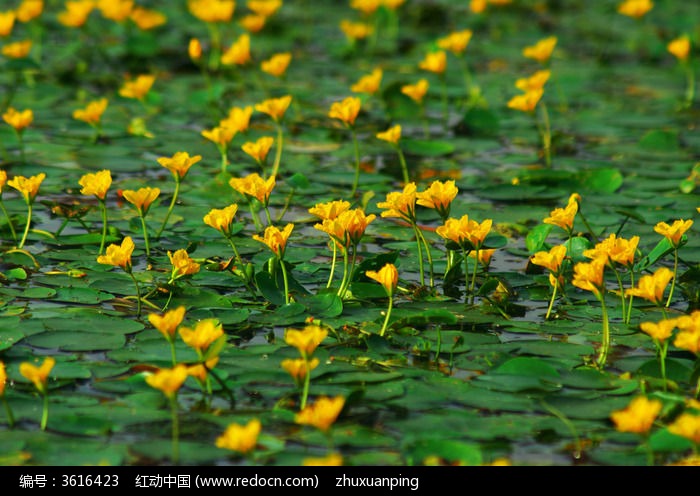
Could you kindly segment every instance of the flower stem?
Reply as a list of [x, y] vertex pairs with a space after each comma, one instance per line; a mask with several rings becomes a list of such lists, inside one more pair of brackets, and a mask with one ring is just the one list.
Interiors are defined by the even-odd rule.
[[398, 154], [402, 172], [404, 184], [408, 184], [410, 181], [408, 172], [407, 165], [404, 154], [399, 146], [397, 145], [396, 147]]
[[677, 277], [678, 263], [678, 250], [677, 246], [674, 250], [674, 260], [673, 277], [671, 282], [671, 286], [667, 300], [665, 306], [667, 309], [671, 303]]
[[227, 172], [228, 161], [227, 156], [227, 149], [226, 145], [220, 145], [219, 148], [221, 156], [221, 174], [224, 178]]
[[285, 300], [285, 304], [290, 304], [289, 290], [288, 277], [285, 265], [283, 260], [282, 259], [278, 259], [279, 262], [281, 267], [283, 277], [284, 289]]
[[48, 398], [48, 391], [45, 391], [43, 395], [43, 404], [41, 422], [41, 431], [45, 431], [47, 427], [48, 417], [48, 409], [49, 405]]
[[20, 152], [20, 155], [22, 163], [26, 164], [26, 160], [23, 136], [22, 132], [17, 131], [17, 135]]
[[610, 345], [610, 332], [608, 314], [603, 293], [599, 293], [598, 300], [600, 301], [602, 309], [602, 322], [603, 326], [602, 333], [602, 339], [601, 348], [596, 363], [599, 368], [603, 369], [605, 365]]
[[337, 295], [342, 299], [344, 292], [344, 288], [348, 277], [349, 265], [348, 251], [346, 246], [343, 250], [343, 275]]
[[421, 286], [425, 286], [424, 263], [421, 244], [421, 236], [417, 225], [413, 222], [413, 227], [416, 238], [417, 248], [418, 250], [419, 270]]
[[179, 422], [178, 413], [177, 398], [175, 393], [169, 396], [170, 401], [172, 422], [172, 435], [171, 439], [172, 445], [172, 459], [174, 464], [179, 464]]
[[350, 127], [351, 131], [353, 143], [354, 150], [355, 164], [355, 173], [353, 182], [353, 186], [351, 192], [351, 196], [354, 196], [359, 184], [360, 167], [360, 163], [359, 144], [357, 139], [357, 135], [354, 127]]
[[389, 303], [385, 318], [383, 324], [383, 325], [380, 331], [380, 336], [382, 336], [383, 337], [387, 328], [391, 314], [393, 306], [393, 295], [389, 295]]
[[337, 260], [337, 245], [335, 241], [336, 240], [331, 239], [331, 241], [333, 245], [333, 252], [332, 263], [330, 272], [326, 287], [326, 288], [330, 288], [333, 278]]
[[657, 347], [659, 355], [660, 367], [661, 374], [663, 382], [663, 387], [664, 391], [667, 391], [666, 366], [665, 361], [667, 355], [668, 347], [668, 342], [667, 340], [662, 343], [659, 343], [658, 340], [655, 340]]
[[558, 280], [554, 286], [552, 294], [547, 311], [545, 318], [545, 320], [549, 320], [551, 312], [555, 299], [556, 299], [557, 291], [559, 285]]
[[128, 271], [128, 273], [134, 283], [136, 290], [137, 296], [136, 294], [137, 300], [137, 317], [141, 317], [141, 294], [139, 285], [132, 271]]
[[269, 209], [267, 205], [265, 205], [264, 208], [268, 225], [268, 226], [272, 226], [273, 224], [273, 223]]
[[1, 199], [0, 200], [0, 207], [2, 210], [4, 214], [7, 219], [10, 230], [14, 241], [17, 242], [17, 235], [14, 226], [8, 213]]
[[253, 201], [249, 198], [248, 204], [250, 209], [251, 215], [253, 219], [255, 227], [258, 232], [262, 231], [262, 225], [258, 214], [254, 207]]
[[464, 248], [462, 248], [463, 257], [465, 265], [465, 303], [471, 303], [469, 296], [469, 286], [470, 286], [468, 262], [467, 250]]
[[[470, 303], [474, 304], [475, 295], [475, 291], [476, 277], [479, 264], [478, 259], [479, 261], [479, 248], [477, 247], [475, 251], [475, 255], [474, 268], [472, 276], [470, 291], [470, 295], [471, 299]], [[466, 259], [465, 262], [466, 264]]]
[[306, 407], [310, 386], [310, 375], [311, 371], [309, 365], [309, 360], [305, 353], [301, 353], [305, 362], [305, 371], [304, 382], [302, 392], [301, 402], [300, 409], [302, 410]]
[[171, 354], [171, 358], [173, 367], [175, 367], [177, 364], [176, 356], [175, 341], [174, 339], [169, 339], [170, 348]]
[[277, 130], [277, 137], [275, 159], [272, 170], [271, 176], [276, 177], [278, 173], [281, 161], [282, 152], [283, 146], [283, 130], [282, 126], [280, 122], [276, 122]]
[[418, 233], [422, 241], [427, 256], [430, 273], [429, 279], [429, 283], [430, 287], [434, 287], [434, 268], [432, 256], [430, 249], [430, 246], [420, 228], [417, 228]]
[[695, 78], [694, 71], [692, 67], [689, 63], [685, 63], [685, 69], [687, 81], [687, 86], [685, 96], [685, 107], [691, 107], [693, 103], [695, 95]]
[[9, 428], [13, 428], [15, 423], [14, 417], [8, 401], [4, 394], [1, 396], [5, 409]]
[[545, 159], [545, 163], [547, 168], [551, 168], [551, 131], [549, 114], [545, 103], [543, 101], [540, 105], [544, 126], [544, 129], [542, 133], [543, 146], [543, 150]]
[[624, 291], [624, 287], [622, 282], [622, 278], [617, 270], [613, 268], [616, 277], [620, 288], [621, 303], [622, 309], [622, 321], [624, 322], [626, 318], [626, 303]]
[[[629, 324], [631, 319], [631, 314], [633, 306], [633, 302], [634, 296], [630, 294], [630, 300], [627, 306], [627, 314], [624, 322], [625, 324]], [[631, 287], [634, 287], [634, 273], [631, 267], [630, 268], [630, 281]]]
[[180, 183], [181, 183], [179, 175], [175, 174], [175, 182], [176, 180], [175, 190], [172, 199], [165, 217], [163, 222], [159, 230], [156, 235], [156, 239], [159, 239], [162, 233], [165, 228], [176, 203], [180, 188]]
[[140, 216], [141, 218], [142, 230], [143, 230], [146, 253], [147, 256], [150, 256], [150, 245], [148, 236], [148, 232], [145, 220], [145, 216], [142, 212]]
[[27, 220], [24, 232], [20, 242], [18, 246], [18, 249], [22, 249], [26, 241], [30, 227], [32, 216], [32, 212], [33, 206], [31, 202], [27, 202], [28, 207], [28, 211]]

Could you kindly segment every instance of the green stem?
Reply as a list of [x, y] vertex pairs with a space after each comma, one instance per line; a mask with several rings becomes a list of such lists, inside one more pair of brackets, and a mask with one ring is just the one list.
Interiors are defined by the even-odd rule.
[[179, 423], [178, 412], [177, 397], [175, 393], [169, 396], [171, 409], [172, 427], [172, 436], [171, 440], [172, 444], [172, 459], [174, 464], [179, 464]]
[[138, 282], [133, 274], [134, 273], [130, 270], [129, 269], [128, 273], [134, 283], [135, 287], [136, 287], [137, 307], [137, 318], [141, 316], [141, 295], [140, 288]]
[[[625, 320], [625, 324], [629, 324], [631, 319], [631, 315], [633, 304], [634, 295], [630, 295], [630, 300], [627, 306], [627, 314]], [[630, 281], [631, 286], [629, 287], [634, 287], [634, 273], [631, 267], [630, 268]]]
[[227, 172], [228, 161], [227, 156], [227, 146], [225, 145], [219, 145], [219, 149], [221, 157], [221, 171], [222, 177], [225, 177]]
[[13, 428], [15, 423], [14, 417], [8, 401], [4, 394], [1, 396], [5, 409], [9, 428]]
[[172, 199], [165, 217], [163, 222], [159, 230], [156, 235], [156, 239], [159, 239], [162, 233], [165, 228], [176, 203], [177, 199], [179, 193], [181, 180], [178, 174], [174, 174], [175, 180], [176, 181], [175, 190]]
[[419, 227], [418, 229], [418, 233], [422, 241], [427, 256], [430, 273], [429, 279], [429, 283], [430, 287], [434, 287], [434, 269], [433, 260], [429, 244], [428, 244], [427, 240]]
[[675, 285], [677, 277], [678, 263], [678, 249], [677, 246], [674, 250], [674, 261], [673, 276], [669, 293], [665, 306], [667, 308], [669, 307], [672, 300], [673, 292], [674, 294]]
[[221, 46], [221, 38], [219, 29], [217, 23], [206, 23], [209, 29], [211, 41], [211, 50], [209, 60], [209, 70], [213, 72], [217, 71], [220, 60]]
[[463, 246], [462, 250], [465, 267], [465, 303], [470, 303], [469, 298], [469, 287], [470, 285], [469, 274], [467, 250]]
[[18, 246], [18, 249], [22, 249], [26, 241], [30, 227], [31, 222], [32, 218], [32, 214], [33, 206], [31, 202], [27, 202], [28, 208], [28, 214], [24, 232], [20, 242]]
[[[554, 302], [556, 298], [558, 286], [559, 286], [558, 279], [557, 280], [554, 286], [552, 294], [547, 311], [545, 318], [545, 320], [549, 320], [551, 312]], [[555, 276], [556, 278], [556, 273]]]
[[344, 284], [341, 288], [339, 295], [342, 300], [344, 298], [351, 281], [352, 277], [352, 273], [354, 269], [356, 263], [357, 251], [357, 246], [353, 246], [353, 252], [351, 260], [350, 265], [347, 269], [346, 276], [344, 279]]
[[420, 281], [421, 281], [421, 286], [425, 286], [424, 264], [422, 251], [421, 244], [421, 238], [418, 227], [415, 223], [412, 223], [416, 239], [418, 253]]
[[171, 355], [172, 366], [175, 367], [177, 364], [176, 356], [175, 341], [174, 339], [169, 339], [169, 340]]
[[237, 263], [241, 266], [242, 270], [244, 265], [242, 259], [232, 238], [232, 236], [227, 236], [227, 238], [232, 249], [235, 255], [235, 256]]
[[348, 249], [346, 246], [343, 250], [343, 275], [337, 294], [342, 299], [344, 289], [348, 276], [349, 266]]
[[623, 285], [621, 276], [617, 270], [613, 266], [613, 270], [617, 279], [619, 285], [620, 291], [622, 310], [622, 320], [624, 323], [626, 316], [626, 304], [624, 287]]
[[283, 130], [282, 126], [280, 122], [276, 122], [277, 130], [277, 137], [275, 159], [273, 166], [271, 176], [276, 177], [278, 173], [281, 161], [282, 152], [283, 146]]
[[476, 247], [475, 254], [474, 270], [473, 271], [471, 284], [470, 291], [471, 302], [473, 305], [475, 298], [475, 291], [476, 277], [479, 264], [479, 247]]
[[148, 236], [148, 232], [145, 220], [145, 213], [144, 215], [142, 211], [140, 217], [141, 218], [142, 230], [143, 230], [146, 253], [147, 256], [150, 256], [150, 245]]
[[543, 146], [543, 150], [545, 158], [545, 163], [547, 168], [551, 168], [551, 131], [549, 114], [545, 103], [543, 101], [540, 105], [543, 120], [544, 124], [544, 129], [542, 133]]
[[326, 287], [326, 288], [330, 288], [333, 278], [337, 260], [337, 245], [334, 239], [330, 238], [333, 246], [333, 252], [332, 263], [330, 272]]
[[272, 226], [273, 224], [273, 223], [269, 209], [267, 205], [264, 205], [264, 209], [265, 211], [266, 217], [268, 224], [268, 226]]
[[306, 407], [310, 386], [310, 375], [311, 371], [309, 365], [309, 360], [305, 353], [302, 353], [302, 356], [305, 362], [305, 373], [300, 409], [302, 410]]
[[401, 149], [397, 144], [396, 147], [398, 154], [403, 176], [404, 185], [410, 183], [407, 165], [404, 154]]
[[106, 204], [104, 200], [100, 199], [101, 212], [102, 218], [102, 234], [100, 247], [99, 252], [100, 255], [104, 253], [104, 248], [106, 240], [107, 228], [107, 213]]
[[610, 345], [610, 332], [607, 308], [605, 302], [604, 294], [601, 292], [597, 299], [600, 301], [602, 309], [602, 322], [603, 326], [602, 333], [602, 339], [601, 348], [596, 363], [600, 369], [603, 369], [605, 365]]
[[695, 94], [695, 77], [693, 69], [691, 65], [687, 62], [684, 64], [685, 68], [687, 82], [687, 86], [685, 96], [685, 103], [686, 107], [691, 107], [694, 100]]
[[24, 147], [23, 133], [19, 131], [17, 133], [18, 143], [20, 151], [20, 157], [23, 164], [26, 164], [25, 148]]
[[48, 409], [49, 405], [48, 398], [48, 391], [45, 391], [43, 395], [43, 404], [41, 422], [41, 431], [45, 431], [47, 427], [48, 417]]
[[248, 205], [255, 225], [256, 231], [261, 232], [262, 230], [262, 225], [259, 217], [257, 212], [254, 207], [253, 200], [249, 197]]
[[383, 337], [386, 331], [388, 325], [392, 310], [393, 306], [393, 295], [389, 295], [389, 303], [385, 318], [383, 324], [383, 325], [380, 331], [380, 336], [382, 336]]
[[647, 435], [645, 438], [644, 443], [643, 443], [645, 448], [647, 459], [647, 466], [653, 466], [654, 464], [654, 454], [650, 443]]
[[282, 272], [284, 285], [285, 304], [289, 304], [290, 302], [289, 292], [288, 277], [285, 265], [283, 260], [280, 258], [278, 260], [280, 264]]
[[0, 200], [0, 207], [2, 210], [4, 214], [7, 219], [12, 235], [14, 241], [17, 242], [17, 235], [14, 226], [8, 213], [1, 199]]
[[350, 127], [351, 131], [353, 143], [354, 150], [355, 164], [355, 173], [351, 192], [351, 196], [354, 196], [359, 184], [360, 167], [360, 163], [359, 144], [357, 139], [357, 135], [354, 127]]
[[663, 382], [663, 387], [664, 391], [667, 391], [666, 366], [665, 361], [667, 355], [668, 347], [668, 340], [666, 340], [662, 343], [660, 343], [655, 339], [659, 355], [660, 365], [661, 374]]

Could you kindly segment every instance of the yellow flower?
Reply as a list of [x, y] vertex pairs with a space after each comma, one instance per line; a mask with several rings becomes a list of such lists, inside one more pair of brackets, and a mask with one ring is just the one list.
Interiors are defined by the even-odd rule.
[[419, 68], [424, 70], [438, 74], [445, 73], [447, 60], [445, 51], [441, 50], [440, 51], [432, 52], [428, 53], [425, 57], [419, 64]]
[[605, 289], [605, 285], [603, 277], [606, 260], [603, 256], [593, 260], [589, 263], [579, 262], [574, 267], [574, 274], [572, 284], [582, 289], [590, 291], [594, 293], [599, 299], [604, 293]]
[[645, 275], [641, 277], [636, 288], [628, 288], [625, 294], [640, 297], [658, 305], [662, 302], [664, 290], [674, 275], [673, 271], [665, 267], [661, 267], [652, 275]]
[[2, 194], [2, 190], [5, 185], [7, 182], [7, 175], [6, 171], [2, 170], [0, 170], [0, 195]]
[[175, 309], [169, 310], [162, 315], [158, 315], [154, 313], [149, 314], [148, 318], [150, 323], [170, 342], [174, 340], [178, 326], [182, 323], [186, 310], [184, 306], [181, 306]]
[[135, 246], [131, 237], [127, 236], [122, 241], [121, 245], [113, 244], [107, 247], [106, 254], [97, 257], [97, 262], [101, 264], [117, 266], [122, 267], [127, 272], [131, 273], [131, 257]]
[[306, 358], [310, 357], [318, 346], [328, 335], [328, 331], [318, 325], [310, 324], [301, 330], [287, 329], [285, 333], [285, 343], [295, 348]]
[[250, 36], [246, 33], [240, 35], [238, 39], [221, 55], [221, 63], [225, 65], [243, 65], [251, 61], [250, 46]]
[[215, 229], [219, 230], [221, 232], [226, 236], [230, 236], [231, 228], [233, 221], [238, 209], [238, 204], [232, 204], [222, 209], [212, 209], [209, 213], [204, 216], [204, 223]]
[[626, 0], [619, 4], [617, 10], [620, 14], [637, 19], [642, 17], [653, 8], [654, 4], [651, 0]]
[[538, 41], [535, 45], [525, 47], [522, 51], [524, 57], [536, 60], [540, 63], [545, 63], [550, 59], [558, 40], [556, 36], [551, 36]]
[[173, 255], [169, 250], [167, 253], [169, 259], [172, 265], [172, 277], [177, 278], [198, 273], [200, 269], [200, 265], [190, 258], [189, 255], [185, 249], [178, 249]]
[[358, 208], [358, 209], [349, 210], [340, 214], [337, 219], [345, 232], [350, 245], [357, 246], [365, 232], [368, 225], [375, 220], [376, 216], [375, 214], [366, 215], [364, 211]]
[[245, 454], [251, 451], [256, 447], [258, 437], [261, 431], [261, 422], [257, 419], [253, 419], [244, 426], [234, 423], [230, 424], [226, 429], [224, 433], [216, 439], [216, 445], [217, 447]]
[[131, 13], [134, 6], [134, 0], [98, 0], [98, 8], [101, 12], [103, 17], [117, 22], [121, 22], [127, 19]]
[[267, 17], [254, 14], [244, 15], [239, 21], [239, 23], [243, 28], [243, 29], [251, 33], [257, 33], [263, 29], [267, 21]]
[[551, 74], [551, 70], [539, 70], [529, 77], [516, 80], [515, 86], [522, 91], [527, 92], [543, 88], [546, 83], [549, 79]]
[[691, 455], [683, 459], [667, 464], [670, 466], [700, 466], [700, 455]]
[[172, 368], [163, 368], [152, 374], [146, 376], [145, 380], [150, 386], [163, 392], [167, 397], [172, 398], [181, 387], [187, 378], [187, 366], [183, 364], [179, 364]]
[[96, 173], [88, 173], [82, 176], [79, 181], [79, 185], [82, 186], [81, 194], [86, 195], [95, 195], [99, 200], [104, 200], [107, 192], [112, 183], [112, 179], [110, 170], [102, 170]]
[[205, 319], [198, 322], [194, 329], [187, 327], [180, 327], [179, 332], [182, 339], [187, 345], [201, 353], [203, 353], [216, 341], [224, 335], [223, 326], [215, 319]]
[[48, 377], [55, 364], [55, 359], [51, 357], [46, 357], [40, 366], [38, 367], [28, 362], [21, 363], [19, 370], [21, 375], [33, 383], [36, 388], [41, 394], [45, 394], [47, 390]]
[[696, 311], [690, 316], [686, 316], [676, 319], [677, 321], [676, 325], [680, 330], [677, 334], [673, 344], [678, 348], [687, 350], [700, 356], [700, 311]]
[[530, 90], [523, 94], [517, 95], [510, 99], [507, 104], [508, 108], [525, 112], [533, 112], [543, 95], [544, 91], [541, 87], [538, 89]]
[[465, 51], [471, 39], [473, 34], [471, 30], [467, 29], [460, 31], [451, 33], [447, 36], [439, 39], [437, 43], [440, 49], [451, 51], [454, 55], [459, 55]]
[[394, 264], [387, 263], [378, 271], [373, 271], [369, 270], [365, 272], [367, 277], [380, 283], [390, 297], [393, 295], [398, 284], [398, 271]]
[[4, 362], [0, 361], [0, 397], [3, 397], [5, 393], [5, 387], [7, 380], [7, 376]]
[[220, 357], [217, 356], [210, 359], [203, 363], [198, 363], [187, 367], [187, 375], [193, 377], [203, 384], [206, 384], [207, 375], [209, 370], [211, 370], [218, 364]]
[[671, 41], [667, 44], [667, 48], [668, 52], [675, 56], [678, 60], [683, 62], [687, 61], [689, 55], [690, 49], [690, 40], [687, 35], [683, 35]]
[[73, 113], [73, 118], [77, 120], [83, 121], [94, 126], [100, 122], [102, 116], [108, 105], [108, 101], [105, 97], [100, 99], [95, 101], [89, 102], [87, 106], [83, 109], [76, 109]]
[[553, 247], [548, 251], [541, 251], [534, 254], [531, 259], [531, 263], [545, 268], [551, 272], [558, 275], [561, 269], [562, 263], [565, 257], [567, 249], [565, 245], [558, 245]]
[[94, 0], [75, 0], [65, 2], [65, 10], [59, 13], [57, 17], [59, 23], [67, 27], [77, 28], [84, 25], [95, 7]]
[[583, 255], [589, 258], [596, 258], [600, 256], [606, 257], [610, 260], [630, 268], [634, 262], [634, 258], [639, 240], [639, 236], [634, 236], [629, 240], [622, 238], [617, 238], [613, 232], [608, 238], [599, 243], [592, 249], [583, 251]]
[[343, 458], [341, 454], [335, 453], [331, 453], [323, 457], [308, 457], [303, 459], [302, 464], [304, 466], [343, 466]]
[[340, 28], [349, 40], [353, 40], [366, 39], [373, 31], [372, 26], [366, 23], [360, 22], [353, 22], [346, 20], [342, 20], [340, 24]]
[[350, 202], [343, 200], [335, 201], [320, 203], [309, 209], [309, 213], [323, 220], [328, 219], [332, 220], [338, 217], [343, 212], [349, 210], [350, 206]]
[[285, 73], [291, 61], [292, 55], [288, 52], [275, 54], [268, 59], [261, 62], [261, 70], [266, 73], [276, 77], [282, 77]]
[[119, 91], [119, 95], [125, 98], [137, 99], [138, 100], [143, 100], [151, 88], [155, 81], [155, 76], [151, 75], [139, 75], [134, 79], [126, 81], [120, 89]]
[[229, 22], [233, 15], [235, 7], [235, 0], [188, 0], [188, 9], [194, 16], [203, 21], [208, 23], [225, 22]]
[[307, 373], [307, 368], [309, 372], [315, 369], [320, 363], [318, 358], [315, 358], [308, 360], [301, 358], [296, 359], [286, 359], [281, 362], [282, 368], [291, 375], [295, 382], [300, 384], [303, 383]]
[[361, 77], [356, 83], [351, 86], [351, 91], [359, 93], [364, 93], [373, 94], [377, 92], [380, 86], [383, 76], [383, 72], [381, 68], [376, 68], [369, 74]]
[[136, 6], [133, 9], [128, 17], [136, 24], [139, 29], [146, 31], [160, 26], [166, 24], [167, 20], [166, 16], [160, 12]]
[[202, 54], [202, 46], [200, 40], [196, 38], [192, 38], [189, 42], [188, 47], [188, 54], [191, 60], [195, 62], [200, 61]]
[[483, 13], [486, 9], [487, 5], [487, 0], [470, 0], [470, 3], [469, 8], [472, 13], [477, 14]]
[[395, 10], [399, 7], [404, 4], [405, 0], [381, 0], [381, 4], [385, 7], [391, 10]]
[[158, 163], [170, 171], [172, 174], [180, 179], [184, 179], [191, 167], [202, 159], [201, 155], [190, 156], [188, 152], [178, 151], [171, 157], [161, 157], [157, 159]]
[[397, 145], [401, 137], [402, 129], [400, 125], [394, 125], [385, 131], [376, 134], [376, 138], [390, 143], [394, 145]]
[[269, 17], [275, 14], [282, 6], [282, 0], [248, 0], [246, 4], [249, 10], [253, 11], [257, 15], [265, 17]]
[[228, 116], [220, 122], [220, 126], [231, 128], [237, 132], [243, 132], [247, 130], [249, 126], [250, 120], [253, 110], [253, 106], [248, 106], [244, 107], [232, 107], [229, 111]]
[[274, 138], [266, 136], [260, 138], [255, 142], [247, 142], [242, 145], [242, 150], [260, 164], [264, 163], [272, 145], [274, 142]]
[[572, 194], [565, 208], [556, 208], [550, 212], [550, 216], [545, 218], [543, 221], [545, 224], [549, 224], [557, 226], [563, 229], [570, 235], [573, 230], [573, 226], [575, 217], [578, 211], [578, 202]]
[[11, 33], [13, 29], [16, 16], [14, 11], [8, 11], [4, 12], [0, 12], [0, 37], [6, 37]]
[[417, 204], [429, 208], [435, 209], [442, 219], [446, 219], [449, 215], [452, 202], [458, 193], [458, 189], [455, 185], [455, 180], [449, 180], [443, 183], [438, 180], [432, 182], [425, 191], [416, 193]]
[[612, 412], [610, 417], [618, 431], [623, 432], [630, 432], [640, 434], [644, 434], [648, 433], [661, 410], [663, 405], [659, 400], [649, 400], [644, 396], [640, 396], [633, 399], [627, 407], [621, 410]]
[[201, 133], [202, 136], [216, 144], [218, 146], [225, 146], [232, 140], [236, 133], [236, 130], [232, 128], [224, 126], [218, 126], [209, 130], [203, 130]]
[[361, 100], [357, 97], [348, 97], [340, 102], [334, 102], [331, 106], [328, 115], [331, 118], [338, 119], [348, 126], [352, 127], [354, 124], [361, 107]]
[[677, 323], [677, 319], [663, 319], [657, 323], [651, 322], [644, 322], [640, 323], [640, 329], [654, 339], [662, 343], [672, 335], [673, 331], [676, 327]]
[[229, 180], [229, 184], [233, 189], [249, 198], [256, 198], [262, 205], [267, 206], [269, 202], [269, 198], [276, 183], [274, 175], [264, 180], [258, 173], [253, 173], [243, 178], [232, 178]]
[[[478, 253], [478, 262], [487, 268], [489, 266], [491, 259], [496, 250], [494, 249], [481, 249]], [[475, 259], [477, 255], [475, 250], [468, 253], [468, 257]]]
[[26, 40], [24, 41], [19, 41], [7, 44], [2, 47], [2, 53], [5, 57], [15, 59], [19, 59], [26, 58], [29, 54], [31, 50], [32, 46], [32, 40]]
[[405, 85], [401, 87], [401, 92], [406, 95], [417, 103], [421, 104], [426, 93], [429, 88], [429, 82], [425, 79], [420, 79], [416, 84], [412, 85]]
[[253, 239], [263, 243], [281, 260], [284, 256], [284, 255], [288, 239], [295, 225], [289, 222], [281, 232], [276, 226], [269, 226], [265, 229], [263, 237], [261, 237], [257, 234], [253, 235]]
[[254, 106], [255, 110], [267, 114], [277, 122], [281, 120], [290, 104], [292, 100], [292, 95], [287, 95], [282, 97], [268, 99]]
[[351, 8], [358, 10], [365, 15], [370, 15], [376, 11], [382, 4], [382, 0], [351, 0], [350, 4]]
[[654, 230], [656, 232], [667, 238], [674, 248], [678, 248], [683, 234], [690, 229], [693, 224], [693, 220], [686, 220], [680, 219], [675, 221], [670, 226], [664, 222], [660, 222], [655, 225]]
[[411, 223], [415, 223], [416, 217], [415, 209], [417, 196], [415, 183], [411, 182], [406, 184], [402, 192], [391, 192], [386, 195], [386, 201], [377, 203], [377, 207], [386, 210], [381, 213], [381, 217], [399, 217]]
[[29, 204], [33, 202], [38, 192], [40, 186], [46, 176], [44, 172], [28, 178], [21, 176], [16, 176], [7, 182], [8, 185], [19, 191], [22, 195], [26, 203]]
[[34, 115], [32, 109], [26, 109], [22, 111], [18, 111], [10, 106], [3, 115], [3, 120], [18, 132], [22, 132], [26, 128], [33, 122]]
[[19, 6], [16, 10], [17, 21], [18, 20], [23, 23], [27, 23], [33, 19], [38, 17], [42, 14], [44, 6], [44, 0], [23, 0]]
[[492, 219], [487, 219], [480, 224], [476, 221], [472, 220], [466, 214], [459, 219], [450, 218], [441, 226], [436, 229], [436, 233], [443, 238], [454, 242], [464, 249], [480, 249], [483, 242], [490, 231], [492, 224]]
[[323, 431], [328, 431], [339, 415], [343, 408], [345, 403], [345, 398], [339, 396], [334, 398], [322, 397], [318, 398], [314, 404], [307, 406], [295, 415], [295, 422], [299, 424], [313, 426]]
[[124, 190], [122, 193], [125, 199], [136, 207], [140, 215], [145, 216], [153, 202], [157, 199], [160, 193], [160, 189], [158, 188], [145, 187], [138, 190]]
[[683, 437], [690, 440], [696, 445], [700, 444], [700, 415], [696, 415], [688, 413], [683, 413], [677, 418], [668, 427], [669, 432]]

